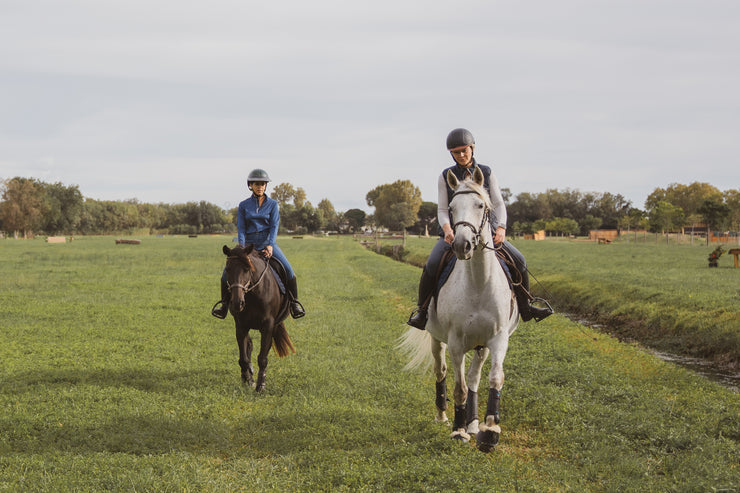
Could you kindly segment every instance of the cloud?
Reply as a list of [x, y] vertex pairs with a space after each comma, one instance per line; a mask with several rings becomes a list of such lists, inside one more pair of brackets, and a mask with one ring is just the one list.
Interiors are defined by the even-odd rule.
[[736, 140], [739, 128], [737, 31], [740, 3], [716, 0], [701, 3], [687, 0], [523, 2], [482, 0], [377, 2], [250, 2], [218, 0], [207, 4], [166, 1], [49, 1], [5, 2], [0, 8], [0, 177], [31, 176], [79, 185], [83, 195], [101, 199], [137, 198], [149, 202], [209, 201], [217, 204], [236, 203], [248, 193], [243, 181], [252, 167], [267, 168], [276, 183], [287, 182], [305, 189], [312, 204], [328, 197], [338, 210], [364, 208], [365, 193], [380, 184], [407, 178], [421, 188], [424, 200], [436, 201], [436, 176], [451, 161], [443, 146], [447, 131], [460, 125], [472, 129], [477, 139], [476, 157], [494, 168], [501, 184], [517, 194], [554, 188], [621, 193], [640, 207], [651, 190], [675, 182], [706, 181], [722, 189], [737, 188], [738, 176], [728, 165], [740, 150]]

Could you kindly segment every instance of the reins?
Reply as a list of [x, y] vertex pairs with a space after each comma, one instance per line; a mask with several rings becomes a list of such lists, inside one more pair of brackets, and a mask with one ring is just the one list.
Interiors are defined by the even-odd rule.
[[[251, 283], [251, 274], [250, 279], [246, 284], [242, 284], [236, 283], [228, 285], [229, 292], [234, 288], [239, 288], [243, 290], [245, 295], [255, 289], [262, 281], [269, 267], [269, 260], [265, 260], [265, 267], [259, 277], [255, 283]], [[240, 260], [244, 257], [237, 256], [228, 256], [227, 259], [233, 259]]]
[[[482, 218], [481, 223], [478, 227], [467, 221], [457, 221], [452, 227], [455, 231], [458, 225], [469, 227], [475, 236], [476, 243], [475, 248], [478, 248], [478, 245], [481, 245], [481, 248], [495, 251], [498, 253], [501, 249], [501, 245], [497, 246], [494, 243], [493, 247], [489, 246], [487, 242], [484, 242], [481, 236], [481, 233], [485, 224], [490, 221], [491, 210], [486, 204], [486, 207]], [[463, 190], [455, 193], [455, 195], [470, 194], [480, 195], [476, 190]]]

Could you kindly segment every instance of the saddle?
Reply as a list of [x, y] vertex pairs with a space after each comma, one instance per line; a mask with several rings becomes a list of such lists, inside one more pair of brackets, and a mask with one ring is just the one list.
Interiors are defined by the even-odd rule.
[[274, 257], [270, 257], [268, 263], [275, 278], [278, 284], [281, 294], [284, 295], [286, 294], [286, 290], [285, 286], [287, 281], [287, 274], [285, 269], [283, 265], [280, 260]]
[[[441, 289], [448, 279], [456, 263], [457, 258], [452, 250], [446, 250], [441, 260], [434, 278], [434, 283], [435, 289], [434, 296], [436, 297]], [[497, 250], [496, 255], [505, 273], [510, 288], [513, 288], [512, 276], [509, 264], [503, 254]]]
[[280, 292], [282, 296], [282, 299], [278, 315], [276, 318], [276, 324], [281, 322], [286, 319], [289, 314], [289, 296], [287, 296], [286, 291], [287, 274], [283, 265], [276, 257], [270, 257], [268, 260], [268, 264], [277, 283]]

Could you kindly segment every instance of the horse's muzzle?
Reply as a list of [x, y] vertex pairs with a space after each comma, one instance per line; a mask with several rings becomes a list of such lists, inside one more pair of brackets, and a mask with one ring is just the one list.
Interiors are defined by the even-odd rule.
[[469, 260], [472, 256], [473, 252], [475, 248], [475, 243], [472, 241], [463, 237], [463, 235], [456, 235], [451, 246], [458, 260]]

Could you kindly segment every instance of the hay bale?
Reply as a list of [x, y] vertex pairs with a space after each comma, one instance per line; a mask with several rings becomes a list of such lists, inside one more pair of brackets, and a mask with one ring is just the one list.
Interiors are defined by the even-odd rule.
[[66, 243], [66, 237], [63, 237], [56, 236], [52, 237], [47, 237], [47, 240], [45, 240], [49, 243]]

